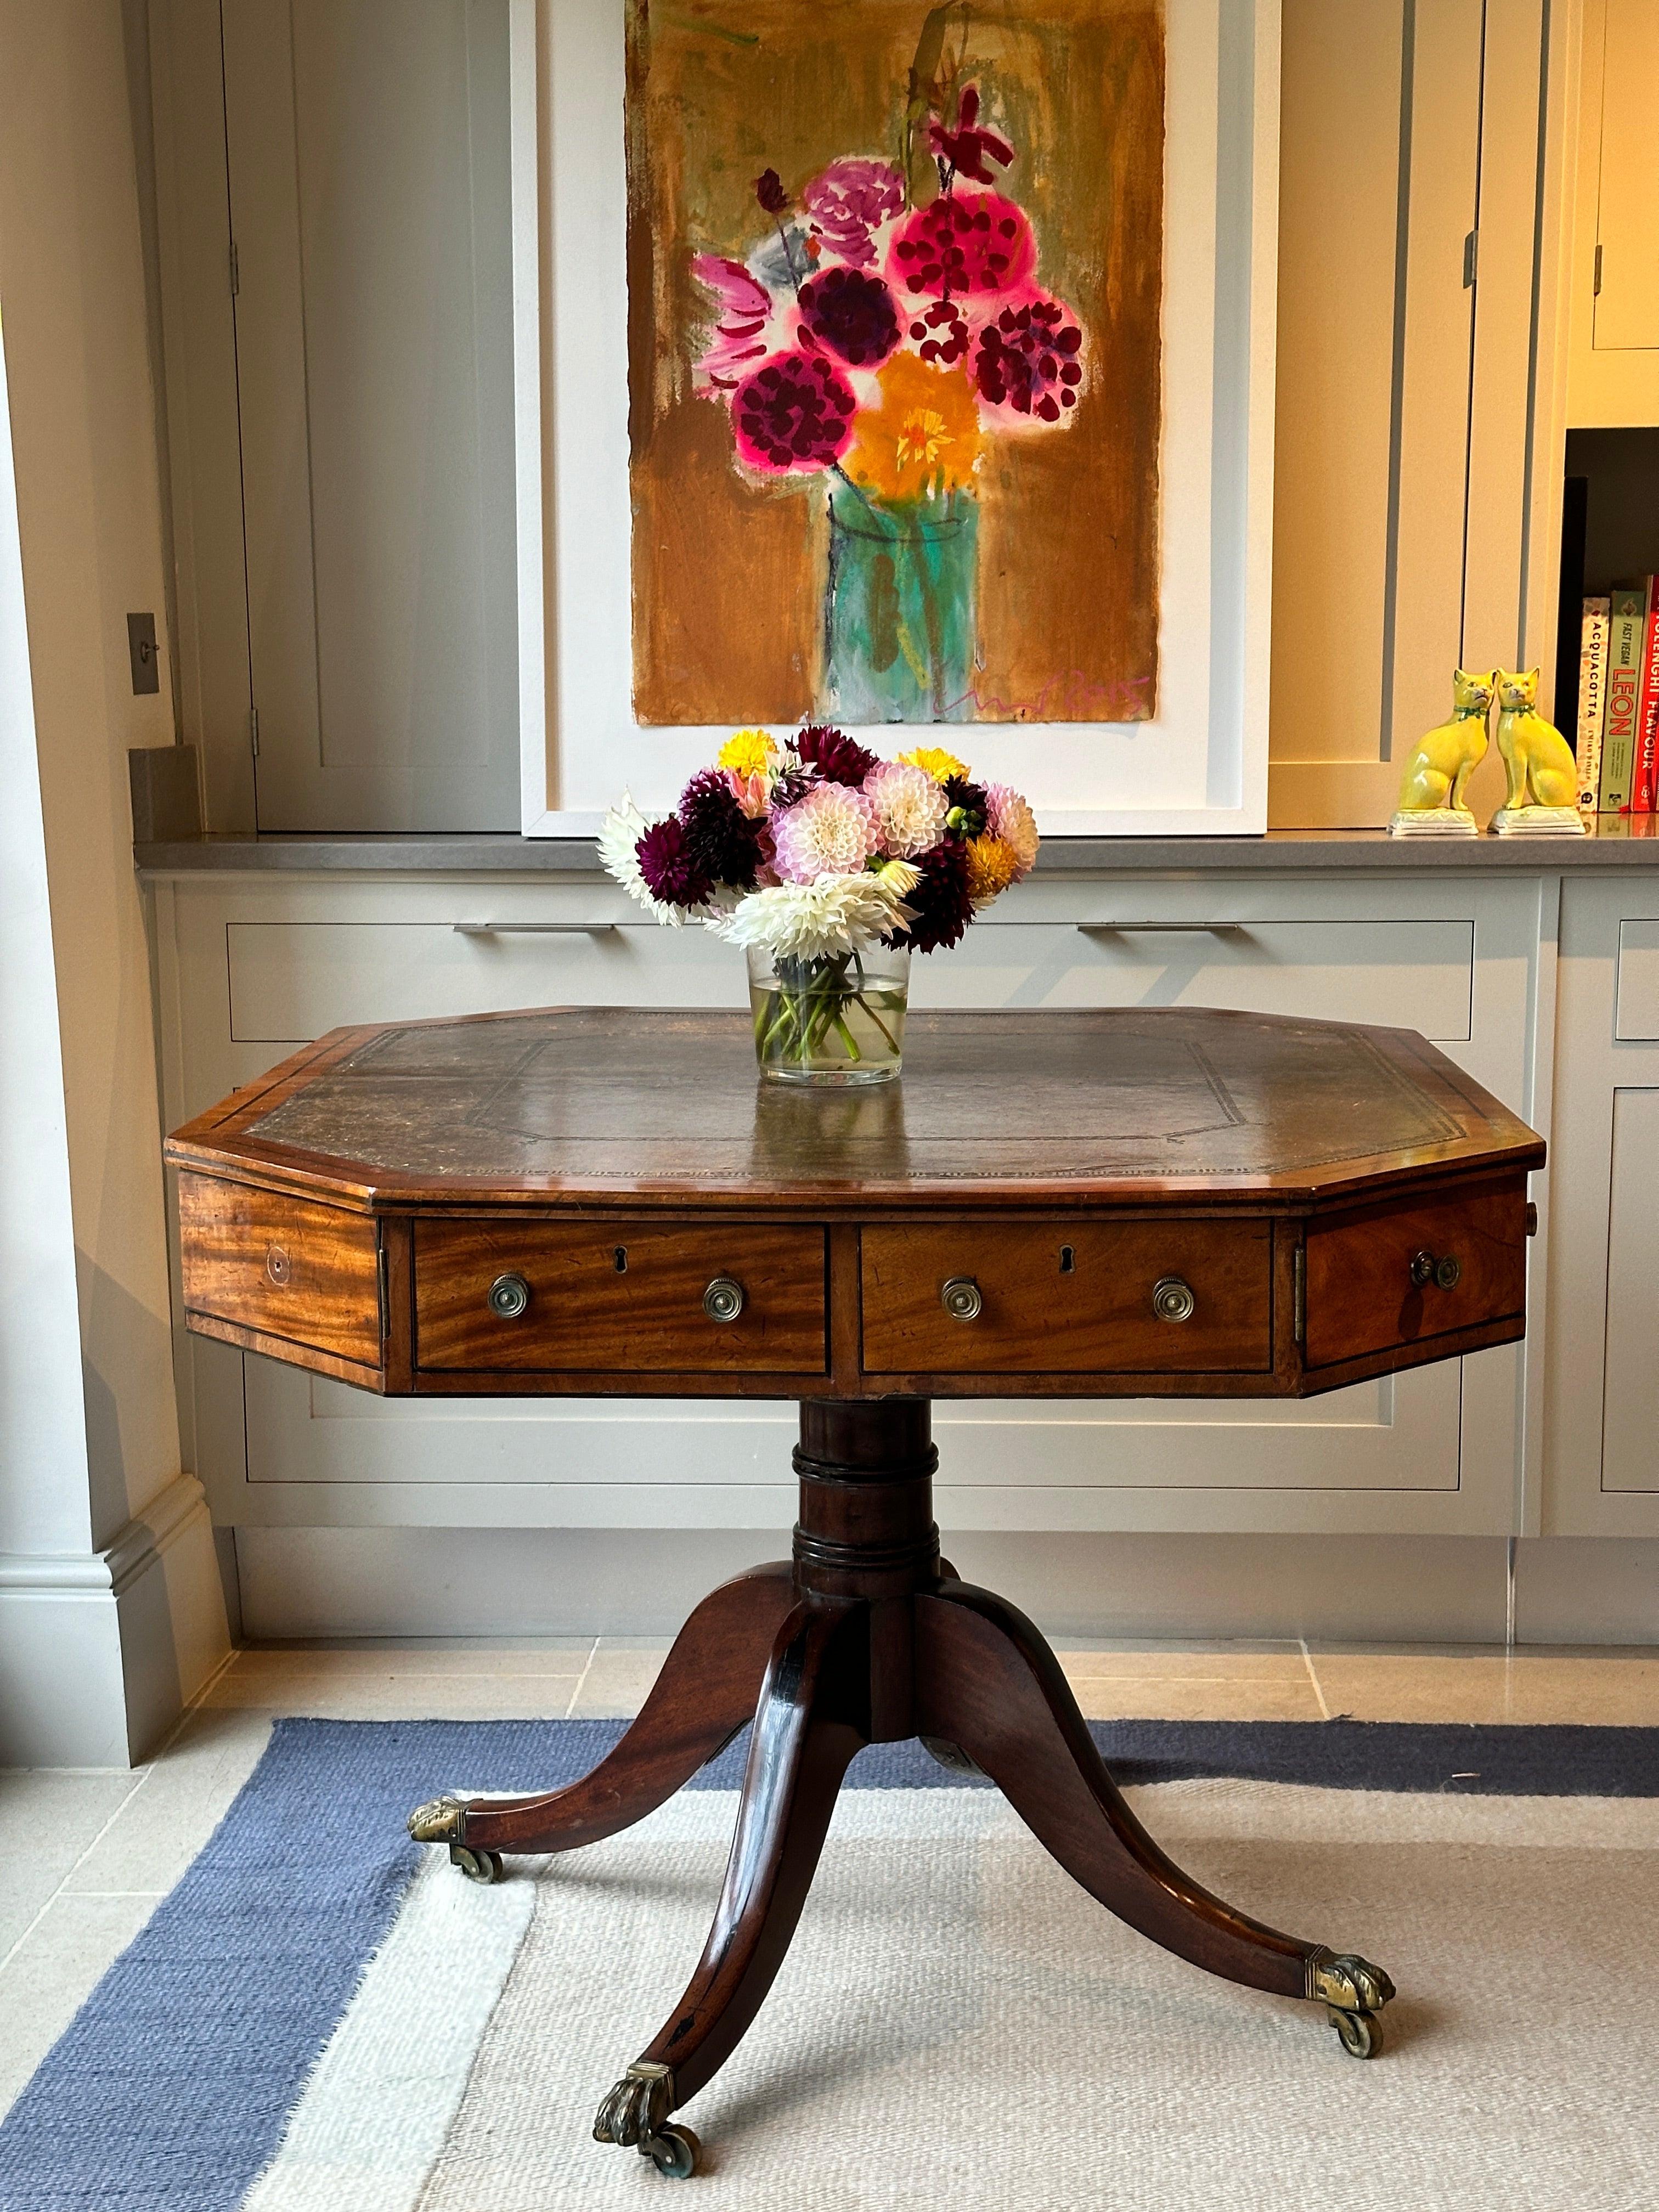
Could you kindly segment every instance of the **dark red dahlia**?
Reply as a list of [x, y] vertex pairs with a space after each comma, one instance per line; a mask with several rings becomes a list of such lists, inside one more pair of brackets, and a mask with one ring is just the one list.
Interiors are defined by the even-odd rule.
[[859, 789], [878, 763], [876, 757], [833, 726], [808, 725], [797, 736], [794, 745], [804, 763], [816, 767], [823, 780]]
[[973, 379], [986, 403], [1050, 423], [1059, 421], [1063, 412], [1074, 407], [1082, 378], [1080, 328], [1060, 302], [1039, 296], [1019, 306], [1005, 307], [980, 333], [972, 368]]
[[913, 311], [907, 332], [921, 360], [937, 367], [951, 368], [964, 361], [970, 343], [969, 326], [959, 306], [950, 297], [929, 301], [926, 306]]
[[735, 440], [741, 458], [750, 465], [771, 472], [824, 469], [837, 459], [851, 437], [856, 402], [850, 388], [830, 361], [796, 351], [773, 356], [738, 386], [731, 402]]
[[983, 787], [964, 777], [951, 777], [943, 786], [948, 802], [947, 825], [951, 834], [967, 839], [981, 835], [984, 830], [988, 808], [988, 797]]
[[756, 198], [763, 210], [775, 218], [780, 217], [790, 209], [791, 202], [775, 170], [769, 167], [755, 182]]
[[960, 93], [957, 130], [950, 132], [937, 120], [929, 124], [930, 143], [936, 155], [963, 177], [989, 183], [993, 178], [987, 160], [1006, 168], [1013, 160], [1013, 149], [994, 133], [978, 126], [979, 95], [976, 87], [968, 86]]
[[889, 287], [878, 277], [852, 268], [833, 265], [809, 279], [799, 288], [799, 305], [805, 330], [823, 346], [853, 367], [875, 368], [893, 349], [900, 337], [897, 313]]
[[759, 823], [744, 814], [723, 771], [709, 768], [693, 778], [682, 794], [678, 809], [684, 860], [690, 867], [715, 882], [746, 890], [752, 889], [763, 857]]
[[916, 886], [906, 896], [905, 903], [916, 916], [906, 932], [894, 940], [920, 953], [952, 945], [963, 935], [974, 913], [969, 890], [967, 845], [957, 838], [947, 837], [914, 862], [921, 872]]
[[769, 805], [773, 812], [781, 812], [799, 802], [817, 779], [816, 769], [809, 765], [797, 770], [790, 770], [778, 776], [773, 783], [769, 795]]
[[709, 875], [696, 865], [687, 851], [684, 829], [678, 816], [672, 816], [651, 827], [637, 841], [635, 850], [645, 884], [653, 897], [670, 904], [691, 908], [707, 902], [714, 886]]
[[908, 294], [942, 296], [1012, 291], [1027, 283], [1036, 261], [1036, 240], [1029, 220], [1018, 205], [994, 191], [946, 193], [905, 218], [895, 235], [889, 275]]

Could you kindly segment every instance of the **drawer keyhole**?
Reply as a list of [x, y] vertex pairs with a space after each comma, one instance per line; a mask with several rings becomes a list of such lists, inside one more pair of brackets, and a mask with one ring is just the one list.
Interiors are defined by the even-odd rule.
[[628, 1261], [626, 1248], [619, 1246], [614, 1249], [613, 1262], [615, 1272], [620, 1274], [627, 1273]]
[[1063, 1275], [1074, 1272], [1074, 1251], [1073, 1247], [1067, 1243], [1060, 1249], [1059, 1262], [1060, 1271]]

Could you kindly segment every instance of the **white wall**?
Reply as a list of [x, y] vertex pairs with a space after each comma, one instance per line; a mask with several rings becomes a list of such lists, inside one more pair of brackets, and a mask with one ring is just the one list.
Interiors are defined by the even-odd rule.
[[[148, 949], [131, 860], [126, 749], [173, 741], [169, 685], [143, 699], [131, 696], [125, 614], [164, 609], [161, 523], [137, 198], [120, 0], [0, 0], [0, 284], [15, 498], [0, 488], [0, 835], [19, 849], [3, 894], [6, 1041], [7, 1087], [0, 1092], [0, 1252], [17, 1302], [4, 1308], [0, 1431], [0, 1668], [32, 1652], [28, 1695], [11, 1679], [0, 1705], [0, 1761], [124, 1759], [158, 1729], [227, 1646], [224, 1613], [200, 1491], [182, 1470], [171, 1368], [164, 1204]], [[43, 1656], [58, 1638], [98, 1660], [86, 1680], [56, 1680]], [[16, 617], [19, 552], [26, 645]]]

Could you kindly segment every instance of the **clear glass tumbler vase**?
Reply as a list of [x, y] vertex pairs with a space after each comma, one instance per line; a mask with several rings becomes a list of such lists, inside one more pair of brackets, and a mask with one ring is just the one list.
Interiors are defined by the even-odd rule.
[[762, 1077], [773, 1081], [840, 1086], [866, 1085], [894, 1079], [901, 1072], [909, 967], [909, 949], [878, 946], [810, 959], [776, 955], [757, 945], [747, 948], [750, 997], [757, 1057]]

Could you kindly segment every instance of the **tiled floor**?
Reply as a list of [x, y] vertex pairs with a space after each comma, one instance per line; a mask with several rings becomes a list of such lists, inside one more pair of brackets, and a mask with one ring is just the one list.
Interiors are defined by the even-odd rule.
[[[131, 1772], [0, 1772], [0, 1840], [9, 1874], [0, 1899], [0, 2112], [6, 2108], [107, 1965], [131, 1940], [210, 1833], [263, 1750], [271, 1720], [281, 1714], [352, 1718], [608, 1717], [634, 1713], [660, 1667], [665, 1643], [569, 1638], [422, 1644], [367, 1643], [251, 1647], [235, 1653], [153, 1759]], [[1498, 1652], [1466, 1647], [1371, 1650], [1294, 1642], [1182, 1646], [1058, 1642], [1057, 1648], [1085, 1714], [1095, 1718], [1332, 1719], [1555, 1722], [1659, 1726], [1659, 1650]]]

